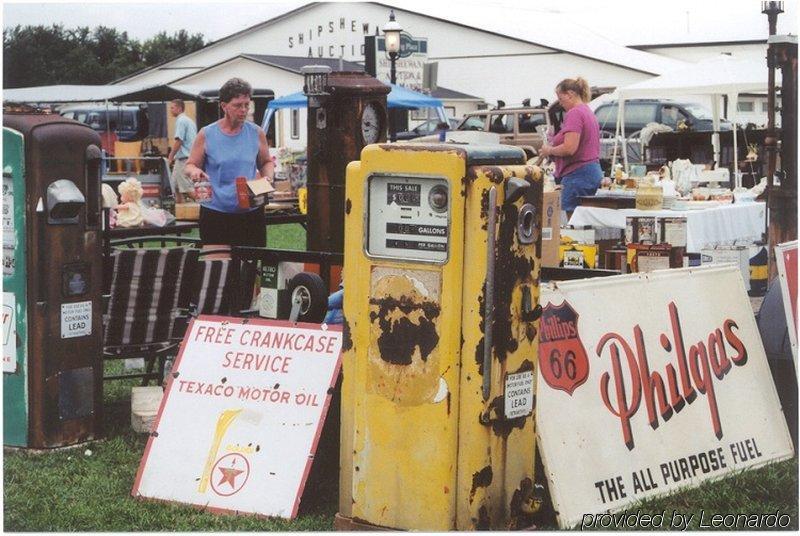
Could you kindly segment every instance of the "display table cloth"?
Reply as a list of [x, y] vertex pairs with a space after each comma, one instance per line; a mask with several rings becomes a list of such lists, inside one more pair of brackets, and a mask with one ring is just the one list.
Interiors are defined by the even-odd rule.
[[704, 248], [723, 245], [746, 244], [761, 240], [765, 230], [766, 204], [761, 202], [726, 204], [701, 209], [644, 211], [635, 209], [614, 209], [577, 206], [568, 224], [576, 227], [585, 226], [625, 229], [627, 216], [682, 217], [687, 217], [687, 252], [698, 253]]

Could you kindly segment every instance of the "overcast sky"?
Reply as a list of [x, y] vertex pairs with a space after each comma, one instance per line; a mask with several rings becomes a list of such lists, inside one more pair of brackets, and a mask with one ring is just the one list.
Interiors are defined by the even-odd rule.
[[[705, 41], [713, 39], [763, 39], [767, 33], [766, 16], [761, 14], [761, 2], [754, 0], [703, 1], [699, 0], [564, 0], [535, 0], [527, 2], [502, 0], [435, 1], [437, 15], [441, 15], [443, 4], [479, 13], [483, 10], [505, 10], [518, 17], [529, 17], [535, 29], [536, 13], [541, 11], [566, 13], [575, 22], [609, 37], [622, 44], [643, 44], [657, 42]], [[308, 2], [266, 0], [224, 3], [195, 0], [191, 2], [40, 2], [3, 0], [3, 27], [33, 24], [61, 24], [69, 28], [102, 25], [114, 27], [137, 39], [145, 39], [161, 31], [172, 33], [181, 29], [203, 34], [207, 41], [213, 41], [301, 6]], [[786, 12], [779, 17], [779, 33], [797, 33], [797, 0], [788, 0], [785, 4]], [[423, 13], [433, 4], [431, 0], [387, 0], [383, 3]]]
[[[541, 11], [566, 13], [574, 22], [623, 44], [671, 43], [675, 42], [766, 38], [767, 33], [766, 16], [760, 13], [761, 3], [755, 0], [531, 0], [527, 2], [504, 0], [436, 0], [435, 6], [436, 15], [441, 16], [443, 5], [462, 11], [507, 10], [512, 17], [529, 17], [532, 25], [536, 25], [536, 13]], [[145, 39], [161, 31], [172, 33], [181, 29], [203, 34], [207, 41], [216, 40], [300, 6], [309, 2], [266, 0], [224, 3], [195, 0], [188, 2], [143, 1], [139, 2], [39, 2], [3, 0], [3, 28], [18, 25], [61, 24], [68, 28], [103, 25], [126, 31], [132, 38]], [[797, 0], [788, 0], [785, 4], [786, 12], [779, 17], [779, 33], [797, 33]], [[384, 3], [423, 13], [431, 9], [432, 0], [385, 0]]]

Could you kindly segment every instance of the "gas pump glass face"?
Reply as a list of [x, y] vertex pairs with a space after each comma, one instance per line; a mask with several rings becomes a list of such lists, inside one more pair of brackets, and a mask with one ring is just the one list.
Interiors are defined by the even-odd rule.
[[380, 137], [380, 120], [377, 108], [373, 103], [367, 103], [363, 110], [361, 118], [361, 134], [365, 145], [369, 144], [376, 143]]
[[369, 178], [366, 250], [368, 255], [376, 257], [423, 262], [444, 263], [448, 259], [450, 218], [449, 188], [446, 179], [427, 177], [395, 176], [373, 176]]

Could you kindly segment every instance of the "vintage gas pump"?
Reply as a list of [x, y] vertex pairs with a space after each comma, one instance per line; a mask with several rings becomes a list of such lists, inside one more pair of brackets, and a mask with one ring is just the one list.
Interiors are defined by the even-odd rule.
[[342, 252], [344, 242], [343, 217], [345, 210], [344, 196], [345, 174], [348, 163], [357, 159], [360, 151], [366, 145], [385, 140], [387, 109], [386, 96], [391, 89], [372, 77], [360, 72], [338, 72], [328, 73], [329, 67], [309, 66], [303, 68], [306, 82], [304, 90], [308, 98], [308, 212], [313, 216], [308, 218], [307, 245], [309, 251]]
[[538, 504], [534, 491], [534, 431], [533, 400], [536, 372], [542, 188], [540, 169], [526, 165], [523, 150], [507, 146], [473, 146], [388, 144], [367, 146], [347, 170], [345, 258], [345, 341], [341, 439], [339, 528], [352, 528], [358, 524], [422, 531], [510, 529], [528, 527]]
[[4, 445], [37, 448], [59, 447], [97, 438], [101, 429], [102, 367], [102, 333], [101, 288], [102, 282], [100, 180], [100, 137], [86, 125], [55, 115], [5, 112], [3, 123], [3, 233], [4, 389]]

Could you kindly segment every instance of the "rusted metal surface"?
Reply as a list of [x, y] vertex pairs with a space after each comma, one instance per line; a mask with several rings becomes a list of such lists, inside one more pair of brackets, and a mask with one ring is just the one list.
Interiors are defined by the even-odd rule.
[[[777, 36], [770, 39], [768, 58], [775, 68], [780, 68], [782, 76], [781, 97], [781, 119], [782, 123], [780, 148], [781, 160], [780, 185], [772, 184], [772, 175], [769, 176], [768, 197], [768, 207], [769, 221], [768, 228], [769, 258], [769, 267], [768, 280], [778, 277], [774, 254], [774, 245], [797, 239], [797, 194], [797, 43], [796, 38]], [[770, 167], [774, 171], [774, 150], [770, 155]], [[770, 96], [775, 95], [774, 79], [770, 86]], [[775, 115], [770, 107], [769, 119]]]
[[[307, 229], [307, 248], [311, 251], [342, 252], [344, 247], [345, 185], [346, 168], [351, 161], [358, 160], [363, 144], [360, 136], [361, 128], [361, 113], [368, 102], [373, 103], [381, 114], [386, 115], [386, 96], [391, 89], [374, 78], [359, 72], [334, 72], [329, 74], [326, 89], [330, 96], [318, 97], [319, 107], [309, 104], [307, 121], [308, 141], [307, 151], [308, 159], [307, 187], [308, 191], [308, 213], [314, 216], [308, 218]], [[318, 128], [318, 113], [324, 115], [324, 128]], [[381, 133], [381, 140], [385, 140], [385, 128]]]
[[[480, 217], [469, 225], [465, 243], [465, 257], [481, 258], [480, 247], [486, 248], [490, 210], [497, 213], [495, 256], [496, 265], [494, 307], [494, 320], [491, 324], [493, 342], [491, 396], [485, 404], [475, 404], [485, 372], [483, 363], [485, 284], [485, 273], [478, 263], [466, 263], [464, 278], [465, 311], [464, 316], [462, 354], [475, 356], [470, 361], [462, 360], [460, 437], [470, 437], [470, 445], [486, 445], [482, 448], [461, 447], [459, 451], [459, 492], [468, 493], [472, 499], [467, 505], [459, 500], [459, 529], [468, 530], [511, 529], [529, 525], [529, 492], [521, 483], [533, 479], [533, 459], [534, 429], [532, 416], [505, 419], [504, 380], [507, 374], [536, 370], [532, 359], [536, 351], [537, 320], [531, 315], [523, 321], [522, 301], [523, 289], [528, 288], [531, 293], [530, 307], [535, 307], [538, 299], [538, 283], [540, 236], [530, 245], [521, 244], [518, 235], [518, 220], [521, 204], [532, 203], [538, 210], [536, 227], [541, 228], [542, 187], [540, 169], [530, 166], [495, 166], [484, 165], [471, 167], [467, 174], [467, 213], [476, 213]], [[523, 197], [515, 202], [503, 202], [501, 195], [496, 206], [489, 206], [487, 192], [492, 185], [502, 186], [504, 192], [508, 181], [515, 178], [525, 180], [530, 185]], [[492, 468], [492, 481], [484, 487], [471, 486], [474, 474], [487, 466]], [[507, 487], [513, 482], [516, 489]]]
[[400, 406], [417, 405], [429, 402], [436, 396], [440, 383], [439, 371], [441, 366], [437, 347], [440, 339], [439, 331], [441, 279], [433, 272], [414, 271], [410, 270], [401, 272], [393, 269], [374, 268], [372, 278], [370, 308], [371, 334], [369, 352], [368, 390], [380, 395]]
[[[363, 151], [361, 160], [348, 167], [347, 199], [352, 203], [345, 217], [348, 232], [345, 243], [347, 292], [343, 304], [352, 343], [345, 343], [340, 492], [340, 517], [351, 521], [412, 530], [481, 530], [529, 527], [535, 444], [533, 414], [505, 418], [505, 382], [508, 374], [533, 372], [538, 318], [533, 312], [538, 300], [538, 229], [541, 225], [541, 175], [539, 169], [524, 165], [524, 152], [514, 149], [497, 148], [499, 162], [492, 162], [487, 148], [399, 144], [370, 146]], [[373, 174], [406, 177], [444, 177], [451, 193], [448, 256], [444, 264], [366, 257], [364, 248], [367, 178]], [[490, 396], [484, 401], [481, 391], [484, 370], [475, 356], [484, 334], [486, 266], [489, 258], [496, 264], [494, 319], [487, 327], [495, 339], [490, 348]], [[531, 241], [520, 219], [522, 205], [533, 205], [537, 236]], [[496, 187], [497, 201], [491, 207], [486, 193], [490, 187]], [[489, 231], [495, 238], [495, 247], [487, 249]], [[496, 216], [496, 225], [488, 225], [489, 214]]]
[[[29, 402], [29, 447], [48, 448], [74, 444], [100, 437], [102, 430], [102, 366], [101, 359], [102, 329], [101, 292], [102, 270], [100, 225], [100, 179], [95, 173], [87, 173], [87, 146], [100, 144], [99, 135], [86, 125], [54, 115], [6, 114], [3, 124], [24, 134], [26, 150], [26, 202], [29, 216], [26, 241], [29, 254], [28, 264]], [[71, 179], [87, 200], [81, 212], [79, 223], [74, 225], [48, 225], [46, 212], [35, 212], [40, 199], [45, 200], [48, 184], [60, 179]], [[61, 339], [61, 303], [92, 301], [92, 335]], [[62, 295], [63, 285], [61, 267], [70, 263], [87, 265], [88, 292], [70, 299]], [[75, 380], [68, 387], [82, 396], [92, 395], [90, 403], [78, 412], [61, 412], [65, 400], [60, 392], [63, 382], [58, 379], [64, 375]], [[93, 372], [74, 375], [70, 371], [87, 368]]]

